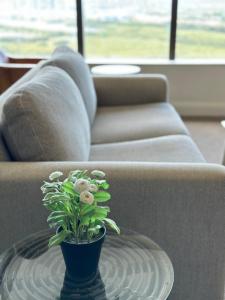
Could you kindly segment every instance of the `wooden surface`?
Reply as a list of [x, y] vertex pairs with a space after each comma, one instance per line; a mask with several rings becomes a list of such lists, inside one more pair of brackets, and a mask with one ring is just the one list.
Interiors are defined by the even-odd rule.
[[8, 57], [8, 62], [6, 63], [0, 63], [0, 94], [2, 93], [8, 88], [16, 81], [20, 78], [41, 60], [41, 58], [18, 58]]

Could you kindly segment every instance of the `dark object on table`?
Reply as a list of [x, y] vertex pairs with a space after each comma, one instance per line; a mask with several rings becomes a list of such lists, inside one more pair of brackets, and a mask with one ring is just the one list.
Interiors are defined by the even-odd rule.
[[76, 283], [66, 272], [65, 274], [64, 281], [60, 296], [60, 300], [95, 300], [96, 298], [96, 292], [98, 293], [97, 294], [101, 295], [101, 300], [107, 300], [107, 298], [105, 292], [105, 286], [101, 278], [100, 272], [98, 271], [94, 278], [90, 279], [92, 280], [85, 281], [82, 283]]
[[95, 240], [88, 243], [83, 243], [77, 244], [63, 241], [60, 246], [61, 246], [62, 253], [65, 261], [67, 277], [75, 283], [81, 283], [85, 281], [89, 281], [96, 277], [98, 266], [102, 245], [103, 241], [104, 242], [106, 231], [105, 225], [101, 231], [101, 235]]

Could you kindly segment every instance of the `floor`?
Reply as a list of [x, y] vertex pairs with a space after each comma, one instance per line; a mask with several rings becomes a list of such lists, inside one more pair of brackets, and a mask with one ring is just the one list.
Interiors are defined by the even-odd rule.
[[222, 164], [223, 159], [223, 155], [225, 148], [225, 128], [221, 124], [221, 119], [196, 119], [194, 118], [190, 119], [184, 118], [184, 122], [189, 130], [192, 137], [198, 146], [207, 161], [211, 163], [217, 163]]

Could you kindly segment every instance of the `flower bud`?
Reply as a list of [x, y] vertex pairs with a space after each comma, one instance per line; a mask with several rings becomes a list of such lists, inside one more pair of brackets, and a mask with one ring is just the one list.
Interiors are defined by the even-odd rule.
[[80, 201], [86, 204], [87, 204], [91, 205], [94, 201], [94, 197], [92, 193], [91, 195], [91, 193], [87, 191], [84, 191], [80, 193]]
[[64, 174], [60, 171], [54, 171], [56, 172], [52, 172], [49, 176], [49, 179], [52, 181], [62, 176]]
[[92, 175], [97, 177], [104, 178], [105, 177], [105, 173], [103, 171], [97, 170], [93, 170], [91, 173]]
[[90, 186], [90, 184], [88, 180], [84, 179], [79, 179], [75, 182], [74, 187], [75, 191], [79, 193], [83, 192], [81, 191], [85, 191], [89, 190]]
[[98, 189], [97, 185], [93, 184], [90, 184], [89, 191], [92, 192], [97, 192], [98, 190]]

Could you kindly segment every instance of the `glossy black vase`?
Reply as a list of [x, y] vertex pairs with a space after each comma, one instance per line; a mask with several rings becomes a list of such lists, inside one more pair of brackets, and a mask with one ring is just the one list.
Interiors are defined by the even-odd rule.
[[102, 281], [101, 276], [99, 272], [97, 272], [96, 276], [92, 279], [88, 281], [88, 280], [85, 281], [81, 283], [74, 282], [72, 278], [71, 279], [67, 273], [65, 273], [63, 285], [60, 294], [60, 296], [59, 300], [97, 300], [95, 299], [107, 300], [104, 282]]
[[106, 228], [102, 227], [100, 231], [100, 236], [96, 239], [87, 243], [82, 243], [78, 244], [66, 242], [65, 241], [60, 244], [66, 267], [66, 277], [70, 278], [73, 282], [78, 284], [95, 279], [98, 273], [98, 268], [99, 260], [101, 252], [102, 244], [103, 244], [106, 232]]

